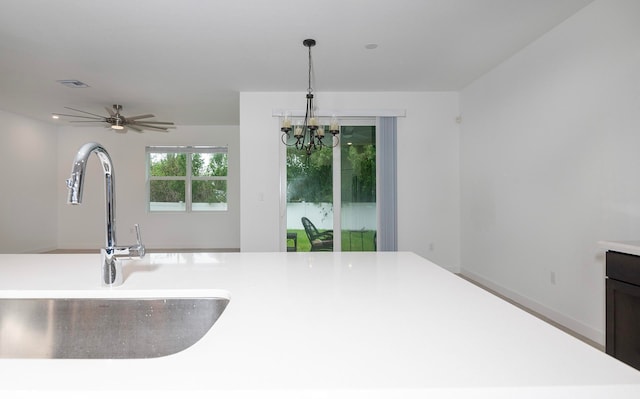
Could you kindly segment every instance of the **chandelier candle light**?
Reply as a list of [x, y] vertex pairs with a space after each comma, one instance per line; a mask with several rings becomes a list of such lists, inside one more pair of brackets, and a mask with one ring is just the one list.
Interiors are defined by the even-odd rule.
[[[306, 109], [304, 121], [296, 124], [293, 128], [293, 136], [296, 141], [289, 145], [290, 135], [292, 128], [290, 116], [288, 114], [283, 117], [280, 129], [283, 133], [280, 140], [287, 146], [294, 146], [299, 150], [305, 150], [309, 157], [313, 151], [327, 146], [323, 141], [325, 134], [324, 126], [316, 116], [313, 101], [314, 97], [311, 85], [312, 66], [311, 49], [317, 42], [313, 39], [305, 39], [302, 44], [308, 48], [309, 67], [308, 68], [308, 88], [306, 96]], [[340, 128], [337, 118], [333, 116], [329, 125], [329, 132], [332, 136], [333, 143], [330, 147], [336, 147], [339, 142], [338, 136]]]

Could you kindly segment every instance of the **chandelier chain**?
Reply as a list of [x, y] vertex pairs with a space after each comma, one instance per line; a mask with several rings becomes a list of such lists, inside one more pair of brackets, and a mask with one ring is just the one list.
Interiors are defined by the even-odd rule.
[[311, 46], [309, 46], [308, 49], [308, 93], [311, 93], [312, 91], [311, 81], [312, 69], [312, 63], [311, 50]]

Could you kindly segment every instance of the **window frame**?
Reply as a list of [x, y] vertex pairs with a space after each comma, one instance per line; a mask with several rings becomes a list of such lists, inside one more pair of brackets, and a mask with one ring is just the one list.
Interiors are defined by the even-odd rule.
[[[205, 213], [209, 212], [213, 213], [228, 212], [229, 208], [228, 194], [229, 192], [229, 151], [228, 144], [224, 146], [145, 146], [145, 153], [146, 177], [146, 207], [148, 213]], [[185, 209], [159, 210], [151, 210], [151, 181], [184, 181], [185, 185]], [[225, 202], [226, 208], [222, 209], [193, 210], [192, 191], [192, 181], [226, 181], [226, 187], [227, 201]], [[151, 153], [163, 154], [171, 153], [176, 154], [186, 154], [187, 158], [185, 176], [151, 176]], [[192, 169], [192, 155], [197, 153], [204, 154], [211, 154], [222, 153], [227, 155], [227, 172], [226, 176], [194, 176]]]

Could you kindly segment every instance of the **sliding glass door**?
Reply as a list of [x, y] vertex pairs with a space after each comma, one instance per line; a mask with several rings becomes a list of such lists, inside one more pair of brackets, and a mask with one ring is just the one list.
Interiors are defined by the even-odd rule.
[[376, 251], [377, 226], [376, 209], [376, 131], [375, 126], [343, 126], [342, 131], [342, 145], [340, 149], [340, 183], [341, 243], [342, 251]]
[[291, 147], [286, 148], [286, 241], [287, 251], [375, 251], [377, 234], [376, 179], [376, 132], [375, 121], [353, 121], [342, 124], [339, 145], [334, 148], [325, 148], [315, 151], [309, 156], [304, 152]]

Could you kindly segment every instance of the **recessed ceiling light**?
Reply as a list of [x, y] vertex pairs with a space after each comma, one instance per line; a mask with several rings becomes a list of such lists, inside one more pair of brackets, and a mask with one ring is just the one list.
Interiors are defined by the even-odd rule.
[[74, 88], [86, 88], [90, 86], [87, 84], [78, 80], [58, 80], [57, 82], [67, 87]]
[[365, 45], [365, 49], [372, 50], [377, 48], [378, 46], [378, 44], [372, 43]]
[[59, 116], [55, 114], [52, 114], [52, 118], [55, 119], [59, 119]]

